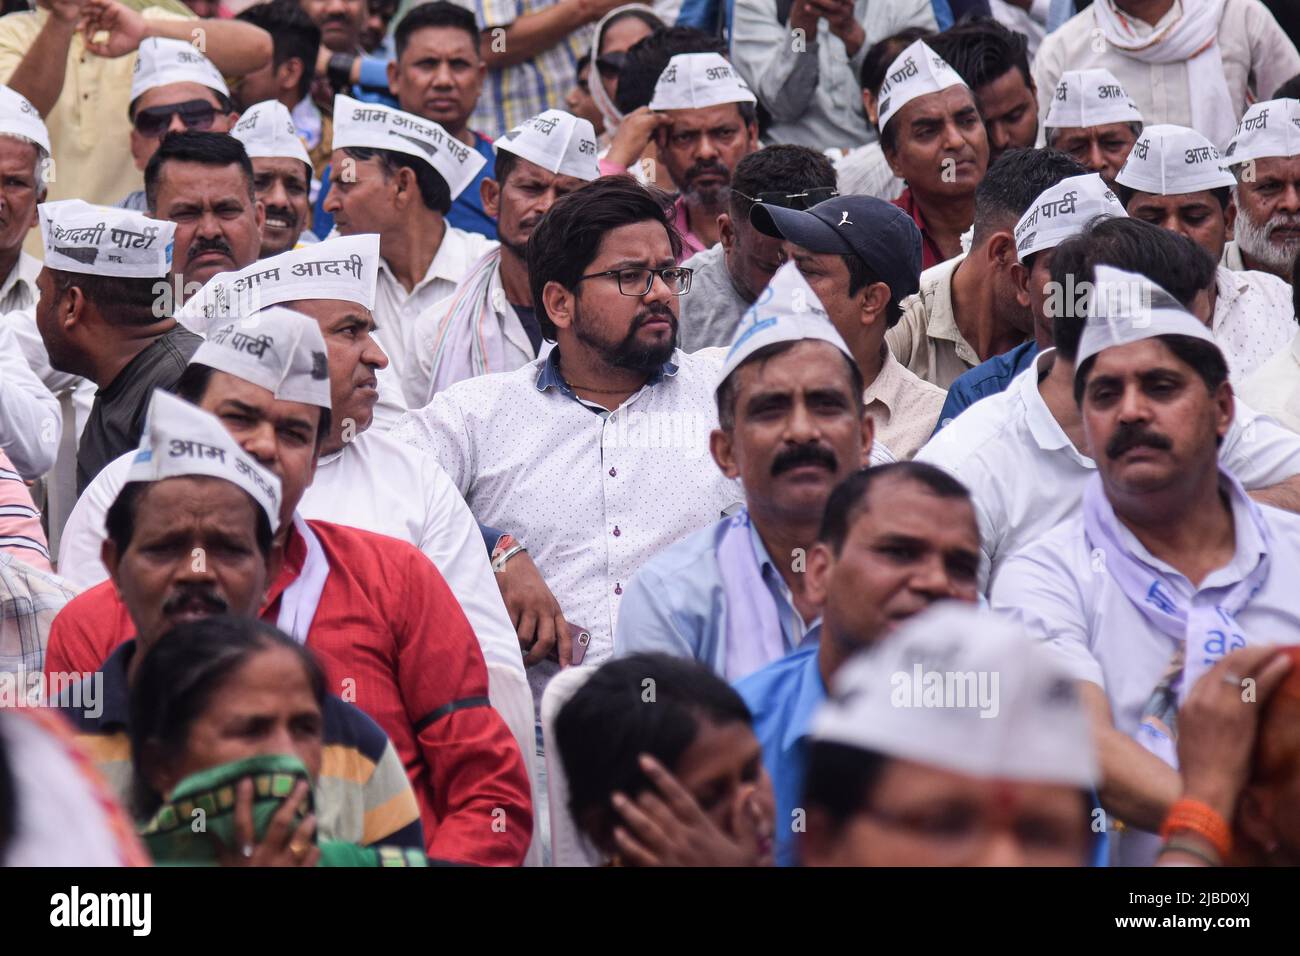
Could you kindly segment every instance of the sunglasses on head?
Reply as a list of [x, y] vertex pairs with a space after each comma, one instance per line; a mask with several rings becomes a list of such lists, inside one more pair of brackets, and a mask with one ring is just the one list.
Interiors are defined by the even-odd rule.
[[734, 193], [753, 203], [760, 203], [798, 210], [806, 210], [826, 200], [837, 197], [839, 193], [835, 187], [816, 187], [802, 192], [790, 194], [782, 190], [760, 192], [754, 198], [732, 188]]
[[218, 109], [205, 100], [192, 100], [176, 104], [146, 108], [138, 111], [133, 122], [136, 131], [145, 138], [157, 138], [162, 136], [170, 126], [173, 115], [178, 115], [187, 129], [205, 131], [212, 127]]

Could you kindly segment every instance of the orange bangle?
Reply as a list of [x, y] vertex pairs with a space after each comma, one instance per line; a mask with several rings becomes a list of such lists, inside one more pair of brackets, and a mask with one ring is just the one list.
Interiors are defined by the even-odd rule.
[[1223, 860], [1230, 855], [1232, 843], [1231, 831], [1227, 823], [1219, 813], [1201, 801], [1182, 797], [1173, 804], [1160, 830], [1160, 836], [1166, 841], [1173, 832], [1190, 832], [1208, 841]]

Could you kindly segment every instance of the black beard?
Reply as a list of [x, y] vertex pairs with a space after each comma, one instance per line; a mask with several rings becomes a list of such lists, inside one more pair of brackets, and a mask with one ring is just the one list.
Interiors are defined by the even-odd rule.
[[[574, 314], [573, 328], [578, 340], [594, 350], [609, 366], [647, 374], [655, 373], [670, 359], [677, 344], [678, 323], [676, 318], [666, 306], [653, 306], [636, 315], [626, 336], [619, 342], [613, 345], [589, 332], [582, 320], [580, 307]], [[637, 331], [652, 317], [668, 317], [674, 333], [669, 341], [661, 345], [648, 346], [639, 343], [636, 338]]]

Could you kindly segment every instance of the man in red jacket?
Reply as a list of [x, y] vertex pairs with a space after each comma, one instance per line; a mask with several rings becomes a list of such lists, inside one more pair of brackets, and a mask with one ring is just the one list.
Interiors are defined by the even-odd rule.
[[[532, 815], [528, 781], [520, 752], [505, 723], [488, 702], [486, 668], [471, 627], [437, 569], [415, 547], [392, 538], [297, 516], [296, 505], [313, 478], [320, 441], [329, 431], [329, 386], [325, 343], [314, 320], [277, 307], [218, 328], [198, 350], [177, 387], [179, 395], [217, 416], [243, 449], [282, 481], [281, 521], [272, 550], [273, 575], [261, 616], [304, 642], [317, 654], [333, 693], [363, 709], [384, 729], [401, 756], [420, 805], [427, 852], [434, 858], [476, 864], [520, 864], [532, 837]], [[52, 626], [45, 664], [47, 672], [96, 671], [111, 652], [135, 633], [129, 614], [107, 581], [81, 594], [65, 607]]]

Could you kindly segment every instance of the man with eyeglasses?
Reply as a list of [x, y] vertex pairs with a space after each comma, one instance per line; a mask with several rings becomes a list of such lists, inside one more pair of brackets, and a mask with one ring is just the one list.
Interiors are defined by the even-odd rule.
[[[151, 39], [142, 42], [138, 55], [139, 65], [132, 80], [130, 147], [136, 168], [143, 171], [156, 151], [162, 138], [169, 133], [190, 130], [228, 133], [239, 118], [233, 107], [226, 84], [217, 68], [195, 47], [181, 40]], [[133, 192], [118, 204], [122, 207], [139, 211], [147, 210], [145, 191], [141, 189]]]
[[142, 162], [133, 167], [128, 158], [132, 112], [129, 105], [136, 99], [132, 78], [140, 59], [132, 54], [150, 38], [166, 38], [191, 43], [202, 37], [203, 53], [223, 76], [238, 76], [261, 68], [272, 56], [272, 40], [266, 32], [250, 24], [224, 19], [197, 19], [178, 16], [175, 11], [141, 2], [130, 6], [111, 0], [37, 0], [35, 11], [13, 13], [0, 19], [0, 80], [27, 98], [47, 120], [58, 177], [50, 184], [49, 199], [78, 198], [97, 204], [114, 204], [141, 185]]
[[802, 146], [774, 145], [748, 155], [736, 165], [726, 210], [717, 217], [720, 242], [686, 259], [682, 266], [693, 270], [691, 292], [680, 300], [680, 343], [685, 352], [729, 344], [745, 312], [774, 275], [780, 263], [780, 241], [760, 233], [750, 222], [751, 210], [761, 203], [803, 209], [836, 195], [836, 173], [827, 156]]
[[664, 116], [654, 135], [659, 157], [681, 191], [674, 205], [674, 225], [683, 238], [683, 251], [689, 257], [719, 242], [720, 234], [719, 216], [726, 211], [733, 171], [739, 161], [759, 147], [754, 94], [725, 58], [716, 53], [690, 53], [673, 56], [659, 77], [649, 109]]
[[392, 436], [433, 452], [457, 485], [480, 524], [509, 529], [522, 539], [563, 612], [559, 622], [520, 623], [519, 640], [527, 650], [555, 628], [560, 634], [558, 662], [527, 655], [535, 698], [558, 668], [572, 659], [569, 625], [579, 626], [591, 635], [582, 664], [599, 664], [611, 656], [619, 604], [634, 574], [649, 557], [693, 531], [716, 522], [724, 510], [742, 498], [740, 488], [720, 472], [708, 454], [709, 435], [718, 422], [713, 396], [721, 358], [715, 353], [684, 354], [676, 349], [679, 296], [690, 290], [690, 272], [675, 265], [681, 247], [660, 198], [626, 176], [603, 177], [556, 201], [534, 230], [528, 245], [529, 280], [543, 334], [557, 343], [548, 354], [514, 371], [457, 382], [396, 424]]

